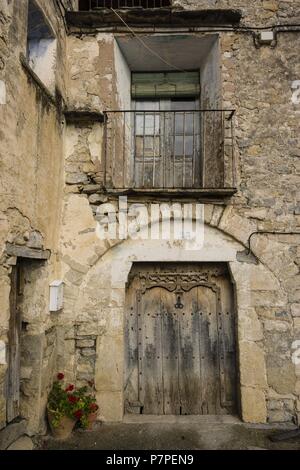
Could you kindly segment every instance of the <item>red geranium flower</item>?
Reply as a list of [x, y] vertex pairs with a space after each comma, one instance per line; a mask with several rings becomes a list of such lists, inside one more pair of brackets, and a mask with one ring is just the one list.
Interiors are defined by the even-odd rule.
[[66, 392], [70, 392], [74, 390], [74, 385], [72, 385], [70, 384], [65, 390]]
[[58, 381], [59, 380], [63, 380], [64, 378], [64, 374], [62, 373], [58, 373], [57, 376]]
[[81, 410], [77, 410], [74, 414], [74, 415], [77, 419], [81, 419], [81, 418], [83, 415], [83, 411]]
[[78, 399], [77, 397], [73, 395], [69, 395], [68, 398], [69, 402], [71, 403], [75, 403], [79, 400]]
[[98, 410], [98, 405], [95, 403], [91, 403], [90, 406], [90, 410], [94, 412]]

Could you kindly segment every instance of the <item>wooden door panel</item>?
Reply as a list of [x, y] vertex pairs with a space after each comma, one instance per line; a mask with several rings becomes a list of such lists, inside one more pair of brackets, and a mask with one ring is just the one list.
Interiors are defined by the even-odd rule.
[[219, 321], [222, 327], [219, 330], [219, 345], [221, 357], [221, 404], [229, 409], [234, 407], [236, 400], [236, 348], [235, 335], [235, 317], [233, 303], [233, 299], [230, 294], [231, 290], [229, 280], [224, 277], [219, 280], [221, 294], [220, 299], [221, 306], [220, 310]]
[[180, 414], [180, 404], [178, 384], [179, 362], [179, 346], [178, 342], [179, 336], [179, 330], [178, 315], [175, 309], [175, 298], [173, 294], [164, 289], [160, 289], [161, 298], [162, 328], [163, 370], [163, 381], [164, 403], [164, 414]]
[[138, 308], [139, 308], [135, 289], [130, 289], [127, 296], [127, 311], [125, 321], [125, 354], [126, 374], [124, 388], [125, 398], [125, 411], [133, 413], [140, 413], [141, 404], [139, 400], [138, 373], [139, 375], [138, 366]]
[[143, 405], [143, 414], [163, 414], [163, 391], [162, 348], [161, 315], [161, 300], [160, 296], [161, 292], [160, 288], [155, 288], [143, 295], [141, 301], [142, 307], [138, 317], [139, 341], [139, 361], [141, 365], [139, 373], [140, 400]]
[[217, 325], [216, 298], [215, 294], [211, 289], [204, 287], [198, 287], [197, 292], [199, 325], [200, 347], [201, 386], [202, 390], [202, 401], [201, 408], [202, 414], [217, 414], [218, 392], [219, 387], [218, 354], [218, 347], [217, 340], [218, 336]]
[[181, 414], [185, 415], [194, 414], [194, 415], [201, 414], [201, 402], [202, 398], [201, 379], [200, 356], [200, 347], [199, 324], [197, 302], [197, 288], [184, 294], [183, 299], [183, 311], [179, 313], [180, 323], [179, 345], [180, 349], [179, 376], [180, 401], [181, 407]]

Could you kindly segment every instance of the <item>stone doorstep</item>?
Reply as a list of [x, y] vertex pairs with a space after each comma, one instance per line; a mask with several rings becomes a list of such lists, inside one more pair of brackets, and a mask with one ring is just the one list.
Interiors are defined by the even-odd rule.
[[0, 450], [5, 450], [9, 447], [20, 438], [20, 437], [25, 435], [27, 430], [27, 424], [26, 420], [22, 419], [22, 420], [14, 422], [5, 427], [4, 429], [0, 431]]
[[23, 435], [10, 445], [7, 449], [9, 452], [9, 450], [18, 451], [27, 451], [32, 450], [34, 449], [34, 445], [33, 442], [29, 436]]

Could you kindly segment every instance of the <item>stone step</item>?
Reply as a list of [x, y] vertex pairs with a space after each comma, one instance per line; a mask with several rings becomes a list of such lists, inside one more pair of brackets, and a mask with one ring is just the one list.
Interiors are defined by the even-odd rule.
[[33, 450], [34, 446], [33, 442], [32, 441], [29, 437], [24, 435], [18, 439], [13, 443], [9, 446], [7, 450], [19, 451], [29, 450]]

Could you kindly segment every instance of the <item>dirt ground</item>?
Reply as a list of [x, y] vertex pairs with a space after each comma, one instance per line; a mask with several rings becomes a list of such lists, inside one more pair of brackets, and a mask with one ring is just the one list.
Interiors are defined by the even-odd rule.
[[227, 419], [214, 417], [203, 419], [203, 417], [175, 417], [166, 419], [166, 417], [156, 417], [152, 419], [140, 419], [138, 415], [122, 423], [104, 424], [98, 423], [93, 431], [75, 430], [70, 438], [64, 441], [56, 440], [49, 436], [39, 438], [37, 442], [37, 448], [47, 450], [186, 450], [300, 450], [300, 437], [274, 443], [268, 437], [297, 427], [289, 424], [275, 425], [247, 425], [233, 418]]

